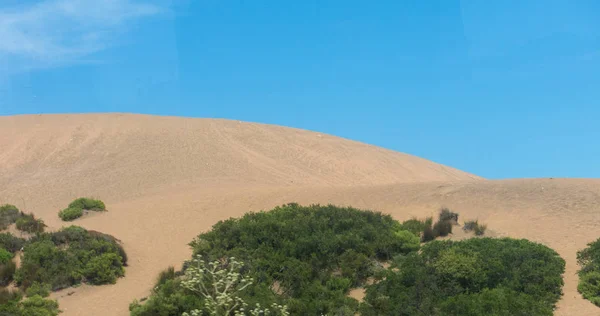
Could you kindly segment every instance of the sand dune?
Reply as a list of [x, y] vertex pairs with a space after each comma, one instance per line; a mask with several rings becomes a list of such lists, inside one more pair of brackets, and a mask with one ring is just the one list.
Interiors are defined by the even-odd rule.
[[294, 201], [301, 203], [333, 203], [383, 211], [401, 220], [416, 216], [421, 217], [432, 214], [442, 205], [456, 209], [463, 218], [477, 218], [485, 222], [496, 235], [528, 238], [554, 247], [567, 261], [565, 295], [559, 304], [557, 315], [599, 315], [600, 310], [580, 297], [576, 290], [577, 282], [575, 252], [599, 236], [600, 180], [576, 179], [528, 179], [491, 181], [419, 158], [327, 135], [283, 127], [224, 120], [192, 119], [114, 114], [97, 115], [41, 115], [0, 117], [0, 203], [10, 202], [43, 218], [51, 228], [63, 226], [56, 213], [76, 196], [89, 195], [104, 199], [110, 212], [85, 217], [74, 223], [111, 234], [122, 240], [130, 259], [127, 276], [111, 286], [91, 287], [86, 286], [57, 293], [64, 315], [128, 315], [128, 304], [135, 298], [147, 296], [158, 272], [170, 265], [178, 265], [191, 254], [187, 243], [200, 232], [207, 229], [218, 220]]

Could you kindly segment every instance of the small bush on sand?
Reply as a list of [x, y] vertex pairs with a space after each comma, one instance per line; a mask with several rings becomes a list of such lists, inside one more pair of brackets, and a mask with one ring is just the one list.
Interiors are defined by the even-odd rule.
[[68, 208], [59, 212], [59, 217], [64, 221], [71, 221], [76, 219], [82, 216], [83, 214], [83, 209], [79, 208]]
[[484, 235], [487, 228], [487, 225], [484, 224], [480, 224], [474, 229], [475, 235], [479, 236], [483, 236]]
[[467, 232], [471, 232], [472, 231], [478, 236], [482, 236], [484, 235], [487, 228], [487, 225], [483, 224], [479, 224], [477, 220], [469, 220], [471, 221], [466, 221], [463, 226], [463, 230]]
[[439, 217], [439, 221], [441, 222], [448, 221], [453, 222], [451, 223], [456, 224], [458, 221], [459, 214], [451, 211], [450, 209], [446, 208], [442, 208], [440, 211]]
[[21, 214], [23, 215], [16, 220], [16, 229], [29, 233], [43, 233], [46, 226], [41, 219], [36, 219], [33, 214]]
[[68, 208], [77, 208], [85, 210], [100, 211], [105, 211], [106, 209], [105, 205], [102, 201], [94, 199], [88, 198], [78, 198], [69, 204]]

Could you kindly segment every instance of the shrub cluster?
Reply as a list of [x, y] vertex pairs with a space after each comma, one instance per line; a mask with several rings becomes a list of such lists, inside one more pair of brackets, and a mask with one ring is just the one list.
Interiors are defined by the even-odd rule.
[[46, 226], [41, 219], [36, 219], [33, 214], [26, 214], [20, 211], [16, 206], [9, 204], [4, 205], [0, 206], [0, 231], [8, 228], [11, 224], [16, 223], [16, 228], [22, 231], [30, 233], [39, 233], [43, 232]]
[[582, 295], [586, 299], [598, 306], [600, 306], [600, 238], [595, 241], [590, 243], [589, 243], [585, 249], [578, 251], [577, 256], [578, 264], [580, 265], [578, 290]]
[[71, 226], [57, 232], [40, 234], [30, 240], [25, 247], [20, 267], [15, 274], [15, 280], [23, 289], [27, 289], [37, 283], [42, 287], [49, 285], [51, 290], [57, 290], [81, 283], [98, 284], [115, 283], [118, 277], [124, 276], [124, 266], [126, 262], [126, 257], [122, 256], [123, 250], [120, 245], [107, 235], [91, 233], [81, 227]]
[[382, 277], [381, 281], [367, 287], [365, 302], [361, 306], [361, 314], [366, 316], [375, 315], [544, 315], [552, 315], [555, 304], [562, 294], [562, 290], [565, 261], [553, 250], [542, 245], [525, 240], [480, 238], [455, 242], [451, 241], [434, 241], [423, 246], [420, 252], [397, 258], [392, 266]]
[[442, 208], [440, 211], [437, 222], [433, 223], [433, 218], [429, 217], [424, 220], [412, 219], [402, 223], [403, 228], [412, 232], [418, 236], [420, 236], [422, 242], [428, 242], [440, 237], [446, 236], [452, 233], [453, 225], [457, 224], [459, 214], [454, 212], [447, 208]]
[[78, 198], [69, 204], [68, 207], [60, 211], [58, 215], [64, 221], [71, 221], [76, 219], [80, 217], [84, 214], [84, 210], [91, 211], [106, 211], [105, 205], [102, 201], [94, 199], [88, 198]]
[[21, 213], [17, 207], [13, 205], [7, 204], [0, 206], [0, 230], [3, 230], [7, 228], [12, 224], [16, 222], [16, 221], [21, 215]]
[[[352, 315], [358, 310], [359, 302], [347, 296], [350, 289], [363, 284], [378, 270], [377, 261], [388, 260], [397, 255], [406, 254], [419, 248], [419, 238], [409, 231], [404, 231], [401, 225], [389, 216], [380, 213], [349, 208], [314, 205], [304, 207], [293, 203], [276, 208], [270, 212], [250, 213], [238, 219], [231, 219], [214, 224], [212, 231], [199, 235], [191, 244], [195, 256], [200, 255], [208, 261], [231, 257], [244, 262], [242, 271], [255, 281], [244, 292], [242, 297], [251, 307], [258, 303], [262, 306], [269, 306], [273, 303], [288, 305], [290, 314], [297, 315], [343, 314]], [[131, 315], [179, 315], [183, 312], [196, 309], [203, 310], [203, 302], [200, 297], [182, 288], [180, 279], [170, 272], [164, 272], [154, 293], [144, 305], [135, 304], [131, 306]]]
[[487, 225], [478, 223], [478, 221], [476, 220], [469, 220], [471, 221], [466, 221], [463, 226], [463, 230], [467, 232], [474, 232], [476, 236], [482, 236], [484, 235], [487, 228]]
[[5, 289], [0, 289], [0, 315], [13, 316], [55, 316], [59, 315], [60, 311], [58, 307], [58, 302], [54, 300], [45, 299], [39, 295], [34, 295], [22, 301], [22, 294], [15, 291], [9, 291]]
[[16, 229], [29, 233], [43, 233], [46, 226], [41, 219], [36, 219], [33, 214], [26, 214], [22, 213], [22, 215], [16, 221]]
[[17, 237], [10, 233], [0, 233], [0, 247], [5, 249], [13, 254], [20, 250], [25, 244], [25, 239], [18, 237]]

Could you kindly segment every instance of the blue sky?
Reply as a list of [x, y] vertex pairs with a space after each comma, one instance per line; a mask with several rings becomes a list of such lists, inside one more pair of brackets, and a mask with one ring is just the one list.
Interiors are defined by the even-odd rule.
[[596, 1], [264, 1], [173, 0], [151, 1], [115, 0], [54, 0], [38, 1], [2, 0], [0, 12], [0, 115], [35, 113], [96, 112], [127, 112], [182, 116], [226, 118], [291, 126], [333, 134], [420, 156], [489, 178], [544, 177], [600, 177], [600, 3]]

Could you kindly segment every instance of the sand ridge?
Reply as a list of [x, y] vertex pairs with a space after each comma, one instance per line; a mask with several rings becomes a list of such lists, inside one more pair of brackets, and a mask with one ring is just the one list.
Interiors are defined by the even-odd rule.
[[87, 114], [83, 115], [32, 115], [0, 117], [0, 203], [12, 203], [39, 216], [52, 228], [62, 227], [57, 212], [75, 197], [89, 195], [103, 199], [109, 209], [107, 213], [84, 217], [73, 224], [111, 234], [122, 241], [131, 261], [125, 276], [114, 285], [95, 287], [86, 286], [56, 293], [65, 315], [128, 315], [128, 303], [148, 295], [158, 273], [170, 265], [178, 266], [191, 255], [187, 243], [219, 220], [242, 215], [246, 212], [264, 210], [289, 202], [348, 205], [385, 212], [400, 220], [431, 215], [441, 206], [451, 207], [461, 214], [461, 219], [478, 218], [499, 235], [531, 239], [553, 247], [567, 260], [565, 294], [555, 315], [599, 315], [600, 310], [580, 297], [576, 290], [577, 283], [575, 253], [600, 235], [596, 228], [600, 223], [600, 180], [582, 179], [523, 179], [491, 181], [416, 157], [328, 135], [283, 127], [227, 120], [198, 119], [122, 114]]

